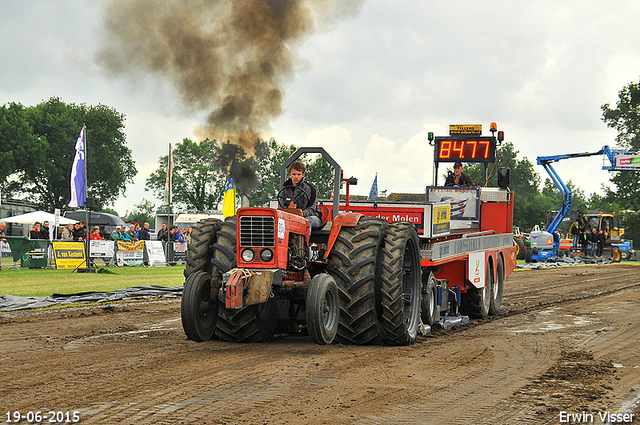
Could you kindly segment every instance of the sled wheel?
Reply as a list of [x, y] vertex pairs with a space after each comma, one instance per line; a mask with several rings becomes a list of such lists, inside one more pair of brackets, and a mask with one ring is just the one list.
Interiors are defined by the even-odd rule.
[[189, 275], [185, 283], [181, 303], [181, 316], [183, 329], [188, 339], [199, 342], [205, 341], [211, 339], [215, 332], [218, 309], [217, 299], [211, 298], [211, 276], [202, 270]]
[[381, 303], [382, 321], [385, 342], [392, 345], [409, 345], [415, 342], [420, 321], [421, 299], [421, 292], [422, 288], [419, 245], [417, 233], [414, 224], [407, 222], [394, 222], [389, 225], [380, 254]]
[[485, 266], [486, 270], [485, 277], [485, 284], [483, 288], [479, 288], [473, 287], [469, 289], [462, 295], [461, 306], [461, 311], [465, 314], [472, 318], [486, 318], [489, 313], [489, 310], [491, 302], [491, 289], [493, 285], [493, 271], [490, 263], [488, 260]]
[[424, 283], [423, 284], [423, 292], [421, 304], [421, 314], [422, 322], [426, 325], [433, 326], [433, 324], [439, 321], [439, 307], [437, 303], [437, 290], [436, 279], [433, 273], [429, 271], [428, 273], [423, 274]]
[[502, 256], [498, 256], [496, 275], [492, 285], [491, 299], [489, 311], [489, 315], [497, 315], [500, 310], [503, 296], [504, 288], [504, 262]]
[[343, 343], [350, 343], [362, 345], [380, 343], [382, 336], [382, 331], [378, 318], [376, 295], [376, 270], [380, 246], [389, 225], [387, 221], [377, 218], [362, 216], [354, 227], [342, 227], [337, 237], [335, 244], [329, 254], [327, 270], [334, 278], [338, 287], [340, 312], [336, 341]]
[[323, 273], [317, 275], [312, 278], [306, 299], [306, 319], [309, 334], [314, 342], [321, 345], [331, 344], [335, 337], [338, 327], [339, 306], [338, 303], [339, 298], [337, 285], [334, 278], [330, 274]]

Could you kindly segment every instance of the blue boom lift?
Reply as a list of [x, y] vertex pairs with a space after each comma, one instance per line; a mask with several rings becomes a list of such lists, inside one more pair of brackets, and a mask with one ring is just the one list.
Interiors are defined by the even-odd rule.
[[542, 165], [551, 178], [563, 197], [563, 205], [546, 229], [531, 232], [530, 247], [526, 255], [526, 261], [545, 261], [559, 256], [560, 244], [560, 235], [557, 230], [560, 225], [571, 209], [572, 205], [572, 193], [560, 178], [551, 164], [564, 159], [601, 155], [605, 155], [603, 170], [614, 171], [640, 171], [640, 156], [630, 149], [612, 149], [608, 146], [605, 146], [597, 152], [587, 152], [537, 157], [537, 164]]

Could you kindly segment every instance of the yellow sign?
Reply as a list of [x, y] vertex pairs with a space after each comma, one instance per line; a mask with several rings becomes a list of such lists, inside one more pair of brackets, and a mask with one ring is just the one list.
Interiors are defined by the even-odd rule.
[[449, 133], [451, 136], [456, 135], [469, 135], [480, 136], [482, 132], [482, 124], [472, 124], [474, 125], [469, 124], [465, 125], [455, 124], [451, 124]]
[[144, 247], [144, 241], [129, 242], [119, 241], [117, 243], [119, 252], [126, 252], [143, 251]]
[[75, 269], [79, 267], [84, 263], [86, 258], [85, 254], [84, 243], [82, 242], [58, 242], [54, 241], [52, 245], [53, 245], [54, 256], [57, 269]]
[[436, 205], [438, 206], [433, 206], [432, 229], [433, 234], [437, 234], [450, 231], [450, 219], [451, 205]]
[[143, 265], [144, 253], [144, 241], [131, 242], [117, 241], [116, 264], [119, 266], [136, 266]]

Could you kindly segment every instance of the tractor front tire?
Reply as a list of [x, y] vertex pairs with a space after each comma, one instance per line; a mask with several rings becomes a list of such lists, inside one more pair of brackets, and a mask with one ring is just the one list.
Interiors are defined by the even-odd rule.
[[312, 278], [306, 299], [306, 317], [308, 332], [314, 342], [321, 345], [332, 344], [338, 329], [339, 305], [339, 298], [338, 289], [334, 278], [330, 275], [326, 273], [321, 273]]
[[215, 331], [218, 312], [218, 299], [211, 296], [211, 275], [203, 271], [199, 271], [189, 275], [185, 283], [181, 303], [181, 319], [183, 328], [188, 339], [199, 342], [205, 341], [212, 338]]
[[181, 301], [181, 318], [183, 329], [188, 339], [200, 342], [214, 338], [217, 316], [217, 290], [211, 290], [211, 285], [219, 282], [212, 282], [212, 275], [221, 276], [212, 265], [213, 250], [212, 245], [216, 239], [217, 233], [220, 228], [221, 221], [217, 219], [206, 219], [198, 222], [193, 232], [191, 242], [188, 246], [184, 273], [185, 279]]
[[381, 244], [389, 225], [387, 221], [377, 218], [362, 216], [354, 227], [342, 227], [334, 245], [328, 256], [328, 271], [334, 278], [337, 284], [340, 297], [340, 311], [336, 341], [342, 343], [349, 343], [361, 345], [376, 344], [380, 343], [382, 339], [382, 330], [379, 320], [379, 313], [377, 307], [379, 300], [376, 294], [376, 277], [379, 253]]
[[416, 339], [420, 322], [421, 298], [421, 292], [422, 288], [419, 243], [417, 233], [413, 224], [408, 222], [394, 222], [389, 225], [380, 254], [381, 301], [382, 321], [385, 343], [392, 345], [409, 345], [414, 343]]

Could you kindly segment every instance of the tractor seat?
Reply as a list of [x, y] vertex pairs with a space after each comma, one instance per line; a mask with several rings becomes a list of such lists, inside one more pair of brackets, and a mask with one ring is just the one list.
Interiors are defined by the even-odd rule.
[[331, 215], [331, 211], [328, 206], [322, 205], [318, 207], [321, 213], [321, 224], [319, 228], [320, 229], [324, 228], [324, 227], [328, 221]]

